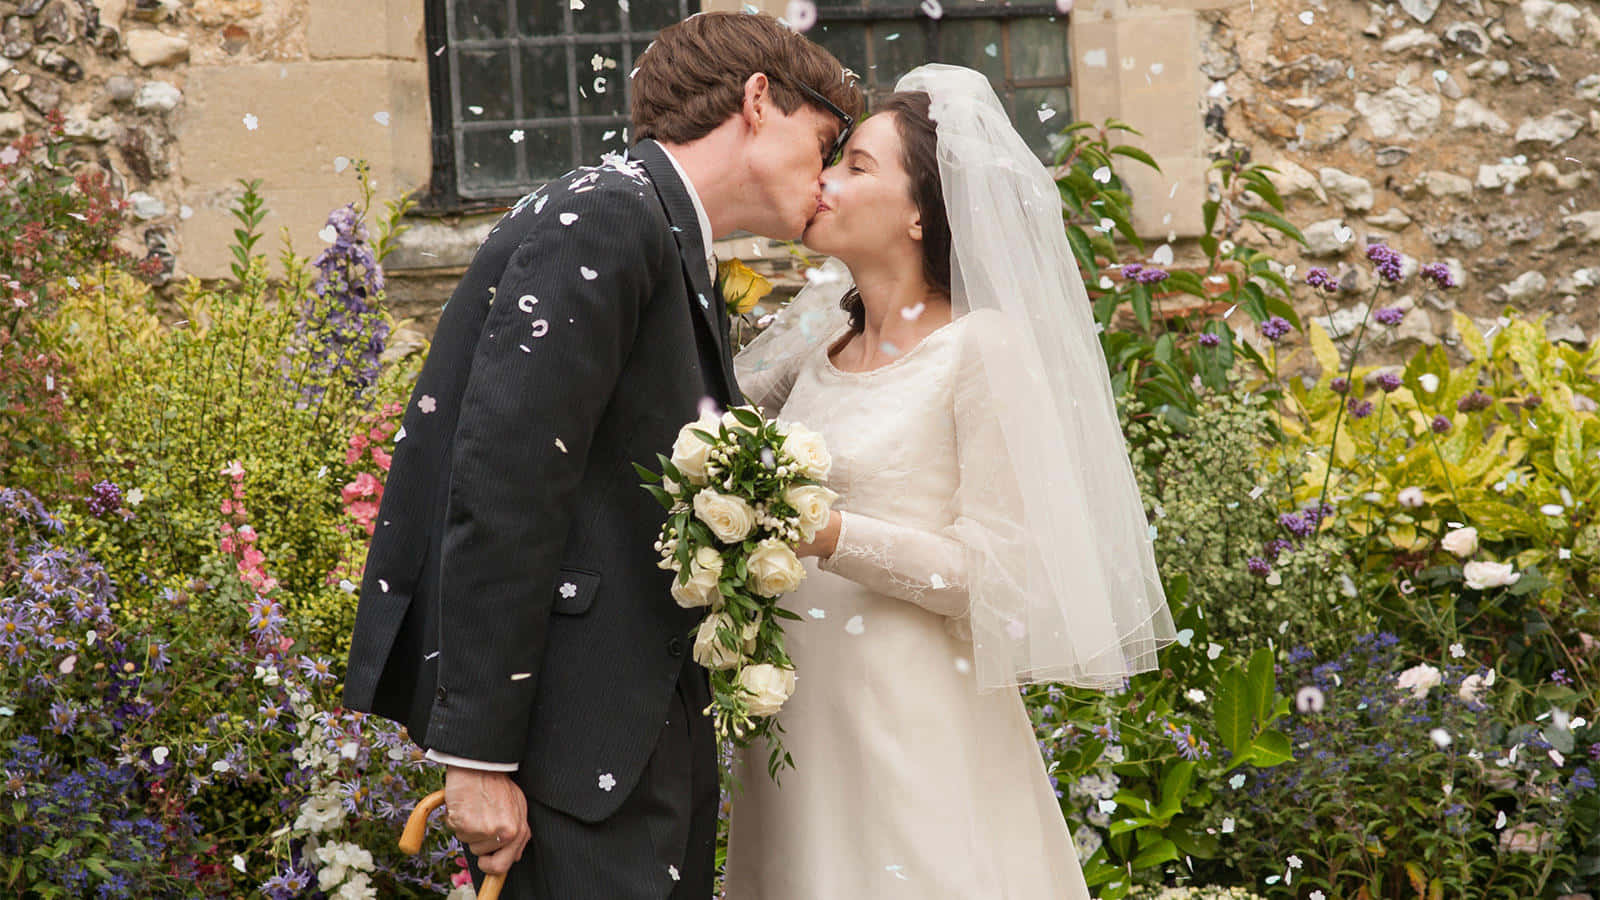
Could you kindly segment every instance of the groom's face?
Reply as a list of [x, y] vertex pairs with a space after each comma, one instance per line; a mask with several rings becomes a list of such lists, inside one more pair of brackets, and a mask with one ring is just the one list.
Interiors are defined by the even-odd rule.
[[761, 127], [755, 131], [751, 149], [753, 186], [760, 200], [756, 221], [745, 226], [750, 230], [776, 239], [793, 240], [800, 236], [817, 208], [821, 193], [819, 178], [829, 151], [842, 126], [838, 118], [809, 104], [803, 104], [790, 114], [786, 114], [768, 97], [764, 97], [761, 108]]

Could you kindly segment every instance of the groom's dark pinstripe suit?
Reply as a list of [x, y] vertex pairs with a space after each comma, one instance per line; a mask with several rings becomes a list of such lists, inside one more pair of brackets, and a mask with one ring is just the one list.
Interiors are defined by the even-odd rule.
[[471, 760], [520, 764], [516, 778], [528, 796], [534, 839], [508, 880], [506, 897], [552, 900], [709, 896], [718, 791], [705, 674], [689, 660], [687, 635], [699, 616], [674, 604], [652, 545], [665, 513], [638, 484], [631, 462], [651, 464], [708, 395], [722, 405], [741, 402], [733, 379], [725, 312], [710, 280], [696, 212], [670, 161], [656, 143], [644, 140], [630, 152], [631, 166], [578, 170], [537, 191], [506, 216], [482, 246], [443, 313], [397, 442], [363, 582], [345, 689], [345, 705], [402, 721], [418, 745]]

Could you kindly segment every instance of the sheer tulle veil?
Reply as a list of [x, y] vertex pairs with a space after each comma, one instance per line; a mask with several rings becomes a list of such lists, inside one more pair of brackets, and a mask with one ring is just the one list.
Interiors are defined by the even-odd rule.
[[[976, 338], [962, 341], [964, 390], [984, 392], [985, 423], [999, 451], [963, 461], [953, 532], [966, 550], [970, 634], [978, 684], [982, 689], [1049, 681], [1096, 688], [1119, 687], [1127, 676], [1157, 667], [1156, 651], [1176, 637], [1153, 553], [1150, 530], [1128, 457], [1090, 304], [1063, 227], [1058, 191], [1049, 174], [1016, 131], [986, 77], [970, 69], [930, 63], [903, 76], [895, 90], [927, 92], [936, 128], [940, 174], [952, 236], [952, 305], [956, 317], [981, 315], [984, 327], [968, 329]], [[843, 323], [837, 301], [851, 286], [847, 269], [831, 260], [770, 327], [739, 356], [739, 376], [755, 378], [813, 351]]]

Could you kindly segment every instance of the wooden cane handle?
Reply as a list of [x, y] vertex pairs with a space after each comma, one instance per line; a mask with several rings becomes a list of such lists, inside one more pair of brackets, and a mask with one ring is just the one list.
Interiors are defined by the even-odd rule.
[[[433, 811], [443, 804], [445, 799], [445, 790], [438, 790], [424, 797], [415, 807], [409, 817], [399, 842], [399, 847], [406, 855], [415, 855], [420, 852], [428, 820]], [[505, 876], [501, 874], [490, 874], [485, 876], [483, 884], [477, 895], [480, 900], [497, 900], [504, 884]]]

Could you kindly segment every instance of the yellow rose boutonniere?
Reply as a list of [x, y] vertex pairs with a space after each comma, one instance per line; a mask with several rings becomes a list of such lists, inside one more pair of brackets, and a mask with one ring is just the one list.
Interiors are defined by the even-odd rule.
[[718, 286], [730, 315], [737, 316], [747, 313], [764, 297], [772, 291], [773, 286], [767, 279], [748, 267], [737, 258], [718, 263]]

